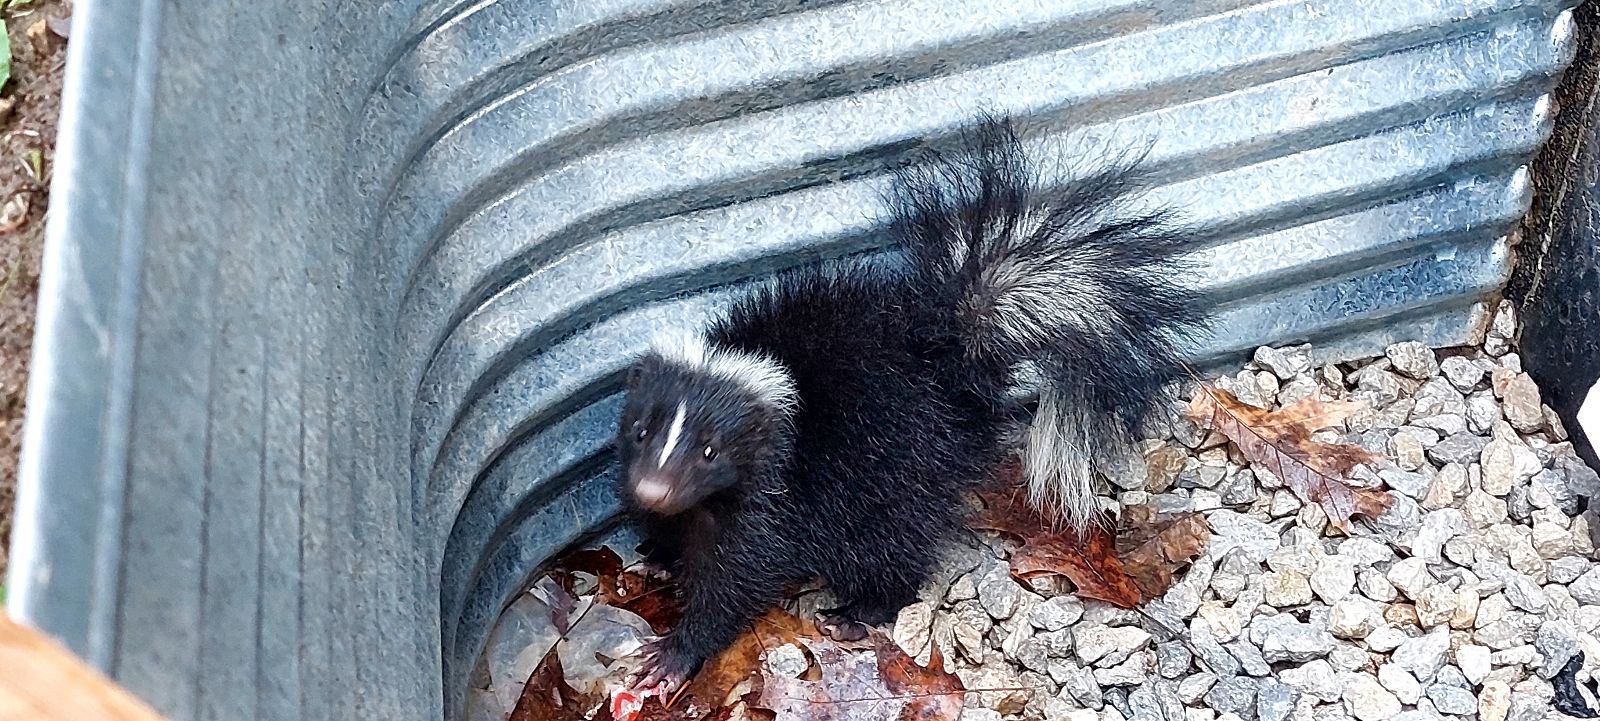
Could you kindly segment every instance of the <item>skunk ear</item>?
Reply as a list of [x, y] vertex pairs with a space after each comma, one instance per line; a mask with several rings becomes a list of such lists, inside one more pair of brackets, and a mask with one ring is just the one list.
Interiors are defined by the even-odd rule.
[[644, 372], [645, 361], [642, 359], [633, 363], [629, 368], [625, 377], [625, 383], [627, 388], [631, 389], [637, 387], [642, 380]]

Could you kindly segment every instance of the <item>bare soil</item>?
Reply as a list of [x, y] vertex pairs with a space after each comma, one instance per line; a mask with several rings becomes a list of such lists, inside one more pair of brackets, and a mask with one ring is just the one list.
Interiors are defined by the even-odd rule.
[[27, 375], [34, 325], [42, 242], [61, 93], [70, 6], [66, 0], [0, 0], [0, 13], [5, 20], [13, 56], [10, 81], [0, 90], [0, 584], [7, 564]]

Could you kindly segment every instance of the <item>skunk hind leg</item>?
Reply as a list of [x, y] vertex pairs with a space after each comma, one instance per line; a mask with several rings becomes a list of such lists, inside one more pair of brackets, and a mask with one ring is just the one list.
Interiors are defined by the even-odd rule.
[[859, 578], [850, 583], [834, 585], [834, 591], [842, 603], [839, 607], [819, 611], [821, 629], [836, 641], [857, 641], [865, 637], [870, 627], [892, 623], [904, 607], [916, 601], [919, 585], [903, 578], [879, 577], [870, 580]]

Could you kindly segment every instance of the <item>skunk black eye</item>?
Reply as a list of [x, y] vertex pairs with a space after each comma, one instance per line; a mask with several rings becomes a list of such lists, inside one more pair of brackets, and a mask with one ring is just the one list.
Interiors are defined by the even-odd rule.
[[713, 461], [717, 456], [717, 451], [712, 445], [707, 445], [702, 450], [702, 456], [707, 461]]
[[637, 425], [635, 433], [635, 440], [638, 442], [643, 442], [649, 436], [649, 432], [648, 428], [642, 425]]

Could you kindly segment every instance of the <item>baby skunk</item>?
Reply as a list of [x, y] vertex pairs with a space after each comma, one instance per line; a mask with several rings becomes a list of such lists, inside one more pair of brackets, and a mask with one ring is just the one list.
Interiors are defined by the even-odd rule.
[[[957, 154], [931, 156], [897, 172], [889, 199], [892, 237], [902, 251], [890, 262], [857, 259], [788, 273], [745, 299], [703, 333], [661, 339], [631, 370], [617, 442], [623, 466], [621, 495], [639, 521], [648, 544], [647, 561], [671, 568], [682, 587], [685, 616], [673, 632], [648, 644], [634, 684], [672, 691], [794, 586], [820, 576], [843, 604], [825, 613], [834, 634], [856, 638], [912, 602], [964, 520], [961, 493], [988, 478], [1022, 436], [1026, 482], [1036, 504], [1081, 527], [1099, 508], [1091, 482], [1091, 462], [1130, 452], [1136, 430], [1183, 367], [1175, 345], [1203, 320], [1192, 293], [1173, 281], [1181, 238], [1155, 215], [1126, 212], [1130, 176], [1117, 168], [1052, 188], [1040, 187], [1009, 120], [985, 116], [971, 128]], [[1040, 370], [1038, 409], [1026, 429], [1018, 429], [1012, 391], [1024, 365]]]

